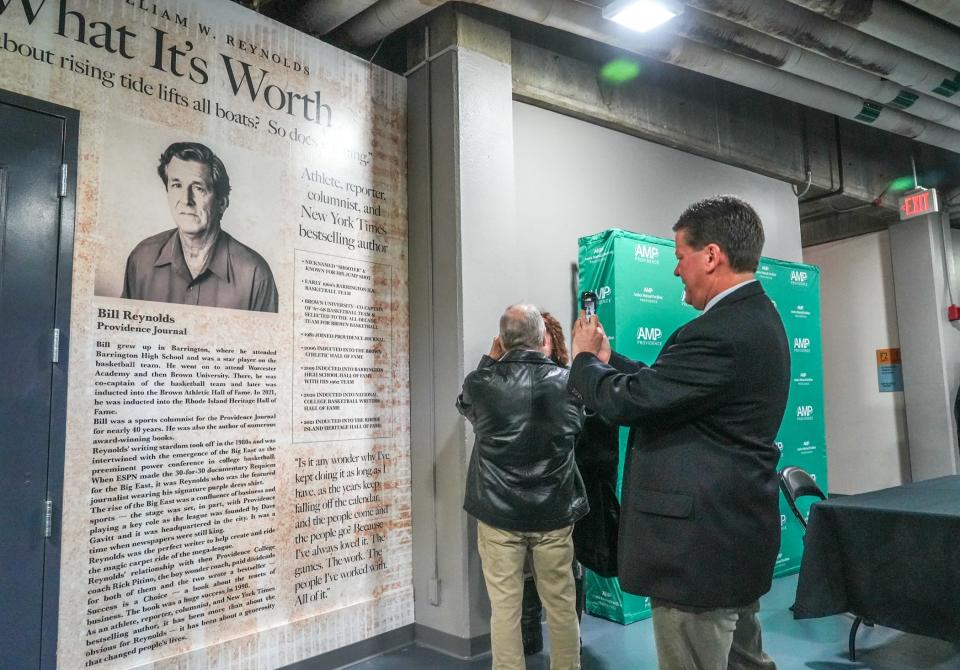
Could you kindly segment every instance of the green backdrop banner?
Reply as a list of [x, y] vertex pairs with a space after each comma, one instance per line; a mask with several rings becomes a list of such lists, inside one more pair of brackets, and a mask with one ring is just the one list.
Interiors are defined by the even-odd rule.
[[[614, 229], [579, 239], [579, 291], [592, 290], [598, 295], [598, 314], [617, 352], [648, 364], [654, 362], [665, 340], [673, 331], [700, 313], [683, 301], [683, 284], [673, 273], [675, 262], [673, 241]], [[810, 472], [826, 492], [826, 460], [823, 403], [819, 296], [819, 269], [813, 266], [763, 258], [756, 275], [780, 313], [791, 348], [791, 383], [786, 412], [776, 441], [781, 453], [780, 468], [795, 464]], [[587, 611], [619, 623], [630, 623], [650, 616], [649, 598], [623, 593], [617, 579], [604, 578], [587, 571]], [[781, 497], [782, 546], [775, 567], [775, 577], [797, 572], [802, 551], [802, 529]], [[628, 430], [620, 429], [621, 477]]]

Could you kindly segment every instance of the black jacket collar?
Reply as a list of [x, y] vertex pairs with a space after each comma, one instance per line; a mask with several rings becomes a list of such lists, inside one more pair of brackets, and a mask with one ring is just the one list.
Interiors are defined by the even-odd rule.
[[508, 352], [498, 361], [503, 362], [520, 362], [527, 363], [548, 364], [555, 365], [554, 361], [539, 351], [521, 349], [517, 348]]

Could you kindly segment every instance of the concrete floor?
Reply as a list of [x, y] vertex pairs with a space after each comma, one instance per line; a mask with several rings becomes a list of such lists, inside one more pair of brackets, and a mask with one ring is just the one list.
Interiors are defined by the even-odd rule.
[[[850, 662], [847, 657], [847, 643], [852, 617], [838, 616], [796, 622], [789, 610], [794, 598], [797, 576], [775, 580], [772, 590], [761, 601], [760, 616], [764, 634], [764, 647], [777, 663], [779, 670], [960, 670], [960, 646], [934, 639], [911, 635], [883, 627], [861, 628], [857, 636], [857, 662]], [[585, 670], [655, 670], [656, 660], [651, 621], [647, 620], [625, 626], [585, 615], [582, 628], [583, 649], [582, 666]], [[351, 666], [355, 670], [422, 670], [431, 669], [470, 670], [490, 667], [490, 655], [470, 661], [458, 660], [428, 649], [412, 646]], [[527, 658], [527, 670], [547, 670], [549, 664], [546, 649], [541, 653]]]

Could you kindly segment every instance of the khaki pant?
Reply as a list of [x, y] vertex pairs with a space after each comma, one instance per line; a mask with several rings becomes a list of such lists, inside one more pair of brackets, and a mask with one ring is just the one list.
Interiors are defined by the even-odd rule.
[[529, 551], [538, 591], [547, 614], [547, 622], [550, 634], [550, 670], [576, 670], [580, 669], [579, 650], [579, 626], [577, 618], [575, 588], [571, 565], [573, 558], [572, 526], [546, 532], [518, 532], [501, 530], [478, 521], [478, 545], [485, 582], [491, 605], [491, 641], [494, 670], [522, 670], [525, 666], [520, 627], [524, 563]]
[[711, 609], [689, 608], [654, 599], [652, 603], [654, 632], [660, 670], [777, 670], [774, 661], [762, 650], [761, 629], [756, 614], [759, 610], [759, 601], [742, 608], [725, 608]]

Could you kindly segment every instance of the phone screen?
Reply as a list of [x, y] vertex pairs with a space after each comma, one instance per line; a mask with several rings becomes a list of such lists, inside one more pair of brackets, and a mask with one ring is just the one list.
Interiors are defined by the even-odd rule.
[[581, 304], [585, 314], [588, 318], [596, 314], [597, 298], [596, 294], [591, 291], [584, 291], [581, 295]]

